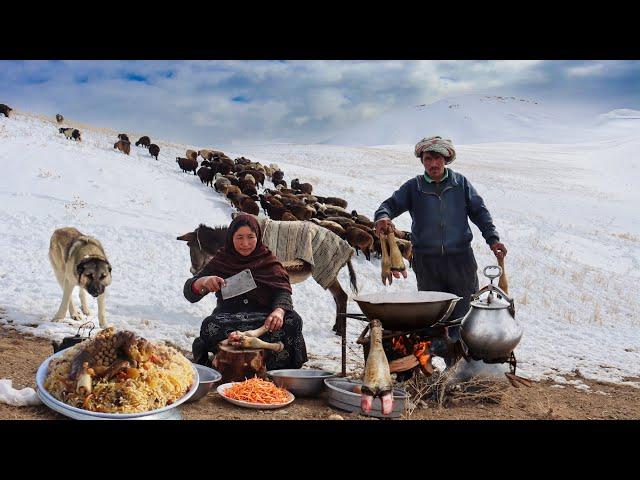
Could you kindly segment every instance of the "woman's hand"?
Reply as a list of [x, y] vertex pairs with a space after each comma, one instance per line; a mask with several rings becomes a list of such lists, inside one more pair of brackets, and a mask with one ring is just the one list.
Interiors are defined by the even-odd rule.
[[273, 332], [278, 330], [282, 328], [284, 321], [284, 316], [285, 312], [282, 308], [278, 308], [274, 309], [271, 313], [266, 319], [264, 325], [268, 330], [269, 332]]
[[216, 276], [206, 276], [197, 279], [194, 283], [195, 289], [201, 292], [205, 289], [209, 292], [216, 292], [220, 290], [226, 283], [224, 279], [220, 277]]

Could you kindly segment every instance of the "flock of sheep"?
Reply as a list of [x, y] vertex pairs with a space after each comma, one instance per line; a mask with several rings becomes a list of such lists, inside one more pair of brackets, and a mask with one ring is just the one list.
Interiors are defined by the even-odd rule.
[[[205, 149], [200, 151], [186, 150], [186, 157], [176, 157], [176, 162], [183, 172], [192, 172], [200, 178], [201, 183], [211, 186], [226, 197], [237, 210], [255, 215], [259, 215], [260, 207], [269, 218], [280, 221], [311, 221], [330, 230], [348, 242], [358, 252], [362, 250], [367, 260], [371, 260], [371, 251], [381, 258], [380, 238], [375, 234], [373, 221], [354, 210], [347, 211], [348, 202], [342, 198], [313, 195], [313, 185], [309, 183], [300, 183], [299, 179], [292, 179], [289, 188], [284, 178], [284, 173], [277, 164], [262, 165], [243, 156], [233, 160], [223, 152]], [[398, 246], [404, 258], [410, 261], [412, 255], [411, 242], [406, 239], [408, 232], [398, 232]], [[273, 183], [275, 189], [263, 188], [267, 179]], [[258, 194], [259, 187], [264, 189]], [[199, 164], [198, 157], [203, 158]]]
[[[237, 210], [258, 216], [261, 207], [269, 218], [280, 221], [311, 221], [330, 230], [348, 242], [358, 252], [362, 250], [367, 260], [371, 260], [371, 251], [381, 258], [380, 240], [375, 233], [373, 222], [364, 215], [358, 214], [356, 210], [347, 211], [347, 200], [336, 197], [324, 197], [312, 194], [313, 186], [309, 183], [300, 183], [298, 179], [291, 180], [290, 189], [284, 179], [284, 173], [277, 164], [263, 165], [243, 157], [233, 160], [221, 151], [203, 149], [198, 151], [186, 150], [186, 157], [176, 157], [176, 161], [183, 172], [192, 172], [199, 177], [202, 183], [212, 187], [227, 198]], [[404, 258], [410, 261], [412, 255], [411, 242], [406, 239], [409, 232], [398, 231], [397, 238], [398, 246]], [[149, 136], [143, 136], [134, 145], [148, 148], [150, 155], [157, 159], [161, 148], [151, 142]], [[126, 134], [119, 134], [114, 148], [128, 155], [130, 151], [130, 140]], [[78, 129], [61, 127], [58, 131], [70, 139], [81, 141], [81, 134]], [[4, 104], [0, 104], [0, 113], [8, 117], [12, 109]], [[273, 183], [274, 189], [264, 188], [266, 178]], [[64, 120], [62, 115], [56, 114], [56, 121], [60, 125]], [[259, 186], [263, 188], [262, 193], [258, 193]], [[203, 159], [199, 165], [198, 157]]]

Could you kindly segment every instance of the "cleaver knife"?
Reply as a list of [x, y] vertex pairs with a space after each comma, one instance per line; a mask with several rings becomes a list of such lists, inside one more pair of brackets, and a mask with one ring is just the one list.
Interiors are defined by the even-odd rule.
[[245, 269], [239, 273], [225, 279], [225, 285], [220, 290], [222, 298], [226, 300], [243, 294], [257, 288], [257, 286], [249, 269]]

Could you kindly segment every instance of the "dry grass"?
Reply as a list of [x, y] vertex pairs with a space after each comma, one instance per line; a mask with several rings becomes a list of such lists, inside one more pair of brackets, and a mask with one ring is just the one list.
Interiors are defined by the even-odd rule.
[[418, 407], [426, 408], [432, 405], [438, 408], [443, 408], [468, 404], [500, 404], [508, 387], [508, 382], [484, 376], [478, 376], [462, 381], [456, 380], [456, 369], [448, 369], [443, 372], [436, 370], [429, 378], [420, 371], [404, 384], [404, 388], [407, 392], [410, 400], [405, 411], [405, 417], [409, 418]]

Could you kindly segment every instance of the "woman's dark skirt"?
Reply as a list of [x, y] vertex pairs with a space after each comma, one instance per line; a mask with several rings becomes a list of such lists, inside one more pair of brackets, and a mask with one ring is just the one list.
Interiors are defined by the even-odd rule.
[[[195, 363], [211, 366], [208, 356], [208, 352], [217, 353], [219, 343], [227, 338], [231, 332], [253, 330], [262, 326], [271, 311], [245, 312], [216, 312], [217, 308], [211, 316], [207, 317], [201, 325], [200, 336], [194, 340], [192, 349]], [[278, 331], [266, 333], [259, 338], [265, 342], [276, 343], [281, 341], [284, 345], [284, 349], [278, 353], [271, 351], [267, 352], [265, 361], [267, 370], [299, 368], [308, 360], [305, 342], [302, 333], [302, 318], [294, 311], [286, 311], [282, 328]]]

